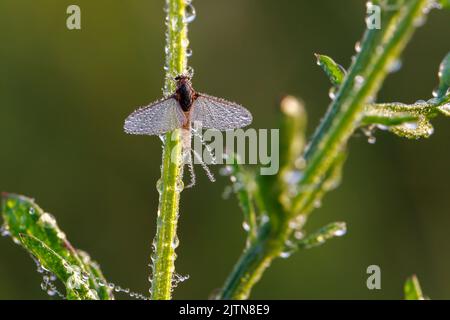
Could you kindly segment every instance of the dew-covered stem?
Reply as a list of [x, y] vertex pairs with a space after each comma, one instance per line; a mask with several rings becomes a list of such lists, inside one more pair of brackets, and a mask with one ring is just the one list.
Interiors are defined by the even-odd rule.
[[365, 103], [376, 95], [389, 71], [389, 66], [398, 59], [416, 27], [425, 14], [424, 9], [428, 2], [427, 0], [413, 0], [409, 1], [398, 1], [399, 9], [393, 14], [385, 19], [381, 29], [367, 30], [361, 45], [361, 50], [358, 54], [332, 104], [324, 119], [314, 135], [309, 147], [304, 154], [307, 165], [300, 186], [305, 189], [295, 198], [293, 209], [295, 213], [302, 212], [306, 204], [314, 195], [316, 188], [309, 188], [319, 182], [321, 178], [326, 172], [360, 122]]
[[[166, 300], [171, 299], [172, 287], [175, 269], [174, 263], [176, 258], [175, 249], [178, 244], [177, 228], [180, 194], [183, 187], [182, 177], [183, 171], [182, 146], [181, 133], [179, 129], [165, 135], [161, 173], [161, 178], [158, 182], [157, 189], [160, 194], [157, 223], [157, 232], [153, 244], [151, 287], [151, 298], [155, 300]], [[187, 72], [187, 56], [186, 52], [188, 42], [187, 33], [186, 4], [186, 0], [166, 0], [166, 9], [167, 13], [166, 22], [167, 29], [166, 38], [166, 76], [163, 94], [167, 95], [175, 90], [175, 84], [173, 78], [177, 75]]]
[[[252, 288], [260, 278], [273, 259], [284, 255], [286, 244], [292, 237], [295, 230], [292, 226], [302, 217], [308, 215], [317, 199], [322, 197], [327, 188], [328, 176], [333, 176], [339, 173], [343, 161], [340, 160], [348, 140], [354, 131], [359, 126], [363, 116], [364, 108], [379, 90], [393, 62], [397, 60], [413, 33], [424, 17], [428, 0], [393, 0], [389, 2], [395, 10], [383, 10], [381, 28], [366, 31], [353, 63], [349, 71], [345, 76], [325, 117], [315, 132], [304, 154], [303, 159], [305, 166], [297, 186], [297, 194], [293, 198], [289, 205], [284, 208], [270, 207], [275, 213], [269, 212], [270, 220], [265, 226], [259, 229], [257, 240], [245, 249], [221, 291], [219, 298], [224, 299], [244, 299], [248, 297]], [[343, 231], [342, 226], [338, 223], [339, 229], [333, 230], [332, 235], [339, 236]]]

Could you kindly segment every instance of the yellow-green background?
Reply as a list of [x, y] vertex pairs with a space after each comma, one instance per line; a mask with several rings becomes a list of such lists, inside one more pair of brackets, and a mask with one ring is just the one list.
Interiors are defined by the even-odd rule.
[[[164, 25], [163, 0], [72, 0], [0, 0], [0, 190], [33, 196], [41, 206], [53, 214], [74, 245], [87, 251], [100, 262], [108, 280], [140, 292], [147, 292], [151, 244], [155, 231], [157, 196], [155, 185], [160, 173], [161, 143], [157, 137], [129, 136], [122, 132], [123, 119], [136, 107], [160, 98], [163, 79]], [[326, 197], [322, 208], [316, 211], [306, 227], [310, 230], [336, 220], [348, 222], [348, 235], [319, 248], [296, 254], [288, 260], [277, 259], [255, 288], [252, 297], [273, 299], [348, 298], [389, 299], [402, 297], [402, 287], [406, 276], [417, 273], [427, 294], [433, 298], [450, 298], [450, 217], [449, 206], [450, 180], [450, 119], [435, 120], [436, 133], [427, 141], [405, 141], [382, 132], [377, 134], [377, 143], [371, 146], [361, 134], [352, 138], [343, 186]], [[191, 47], [194, 53], [190, 63], [195, 70], [194, 85], [198, 90], [240, 102], [254, 114], [254, 128], [276, 128], [276, 101], [281, 94], [290, 93], [304, 98], [310, 117], [309, 134], [327, 108], [329, 83], [315, 62], [313, 52], [328, 54], [347, 67], [364, 27], [365, 1], [211, 0], [194, 0], [198, 18], [190, 26]], [[221, 195], [228, 182], [223, 178], [211, 184], [198, 167], [199, 179], [196, 187], [182, 192], [177, 271], [191, 278], [176, 289], [174, 298], [207, 298], [214, 289], [220, 287], [245, 244], [241, 213], [234, 198], [225, 201]], [[450, 48], [448, 38], [449, 12], [433, 12], [424, 27], [420, 28], [404, 54], [402, 70], [388, 78], [379, 97], [380, 101], [413, 102], [418, 99], [428, 99], [437, 83], [438, 64]], [[0, 242], [0, 299], [46, 299], [33, 263], [26, 253], [5, 237]], [[65, 28], [66, 9], [69, 4], [79, 4], [82, 11], [82, 31], [70, 31]], [[382, 291], [369, 291], [366, 287], [366, 267], [373, 263], [382, 268]]]

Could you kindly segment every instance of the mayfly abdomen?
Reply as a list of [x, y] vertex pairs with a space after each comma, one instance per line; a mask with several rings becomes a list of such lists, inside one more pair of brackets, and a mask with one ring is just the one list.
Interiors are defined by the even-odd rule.
[[182, 128], [181, 130], [182, 140], [182, 144], [183, 152], [190, 152], [191, 148], [191, 131], [190, 124], [188, 128]]

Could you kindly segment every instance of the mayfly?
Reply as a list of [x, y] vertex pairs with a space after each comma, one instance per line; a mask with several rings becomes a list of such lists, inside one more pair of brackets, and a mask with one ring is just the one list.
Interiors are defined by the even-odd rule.
[[203, 129], [214, 129], [222, 131], [240, 128], [247, 126], [252, 122], [252, 116], [250, 112], [241, 105], [219, 98], [196, 92], [192, 86], [190, 77], [185, 75], [180, 75], [175, 78], [176, 84], [176, 89], [174, 93], [160, 100], [150, 104], [135, 111], [125, 120], [124, 128], [126, 133], [141, 135], [162, 135], [177, 129], [182, 129], [183, 151], [183, 155], [184, 161], [188, 163], [192, 180], [190, 186], [195, 183], [195, 175], [193, 171], [193, 163], [191, 155], [191, 151], [200, 162], [204, 168], [209, 178], [214, 182], [214, 178], [197, 153], [191, 149], [191, 139], [193, 132], [192, 123], [199, 123]]

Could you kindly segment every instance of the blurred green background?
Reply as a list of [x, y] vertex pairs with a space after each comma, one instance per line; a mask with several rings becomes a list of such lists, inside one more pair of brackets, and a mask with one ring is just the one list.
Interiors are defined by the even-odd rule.
[[[164, 23], [163, 0], [98, 0], [94, 1], [2, 0], [0, 6], [0, 133], [1, 140], [0, 190], [30, 195], [46, 210], [54, 214], [73, 245], [85, 250], [100, 263], [109, 281], [140, 292], [147, 292], [151, 244], [155, 231], [157, 201], [156, 182], [160, 175], [161, 143], [157, 137], [129, 136], [122, 132], [123, 119], [137, 107], [160, 97], [163, 80]], [[307, 226], [309, 231], [332, 221], [347, 221], [348, 234], [321, 247], [296, 254], [287, 260], [277, 259], [253, 292], [252, 298], [283, 299], [341, 298], [388, 299], [403, 298], [402, 287], [406, 277], [417, 272], [426, 294], [435, 299], [450, 299], [450, 232], [449, 197], [450, 187], [450, 120], [442, 117], [434, 121], [436, 132], [428, 141], [406, 141], [382, 132], [377, 133], [377, 143], [371, 146], [360, 133], [352, 139], [343, 185], [326, 197], [322, 207], [314, 213]], [[281, 94], [287, 93], [302, 97], [308, 110], [310, 135], [329, 103], [327, 78], [315, 63], [313, 52], [328, 54], [347, 67], [364, 27], [365, 2], [355, 0], [340, 1], [236, 0], [216, 1], [194, 0], [198, 18], [190, 26], [190, 37], [193, 54], [189, 64], [195, 69], [194, 85], [198, 90], [240, 102], [253, 112], [255, 128], [276, 128], [276, 101]], [[176, 289], [174, 298], [206, 299], [223, 282], [245, 244], [241, 213], [234, 198], [223, 200], [222, 195], [228, 181], [222, 177], [212, 185], [198, 167], [199, 179], [196, 187], [182, 192], [177, 271], [191, 278]], [[449, 12], [437, 11], [431, 14], [426, 25], [418, 30], [403, 57], [403, 68], [388, 78], [379, 96], [380, 101], [413, 102], [418, 99], [428, 99], [437, 83], [437, 66], [450, 48], [448, 40]], [[40, 280], [33, 262], [26, 253], [5, 237], [0, 242], [0, 299], [48, 299], [39, 286]], [[79, 4], [82, 11], [82, 31], [66, 30], [66, 9], [69, 4]], [[369, 291], [366, 287], [366, 267], [372, 264], [380, 265], [382, 272], [382, 290]]]

